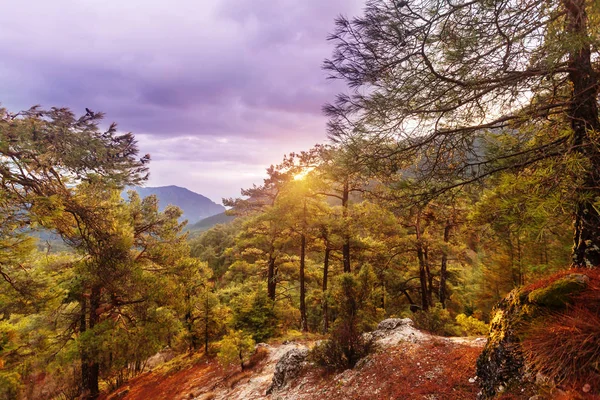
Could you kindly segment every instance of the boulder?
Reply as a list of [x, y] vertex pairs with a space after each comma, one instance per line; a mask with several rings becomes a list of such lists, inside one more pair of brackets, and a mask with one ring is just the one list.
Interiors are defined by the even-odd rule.
[[490, 325], [490, 331], [487, 343], [477, 361], [477, 375], [481, 389], [479, 399], [490, 399], [505, 391], [517, 388], [523, 390], [528, 387], [532, 388], [536, 385], [535, 380], [536, 374], [527, 367], [520, 344], [524, 334], [532, 322], [538, 321], [549, 313], [565, 308], [570, 301], [571, 296], [580, 292], [586, 288], [589, 281], [588, 277], [582, 274], [569, 274], [554, 281], [543, 287], [532, 290], [525, 289], [515, 289], [504, 298], [493, 310]]
[[281, 389], [290, 381], [296, 377], [302, 368], [303, 364], [307, 357], [309, 352], [307, 348], [295, 348], [297, 349], [292, 349], [285, 353], [277, 363], [275, 369], [271, 385], [265, 394], [268, 394]]
[[401, 318], [390, 318], [382, 321], [378, 324], [377, 329], [378, 330], [393, 330], [401, 326], [414, 326], [414, 325], [413, 321], [409, 318], [399, 319]]
[[537, 289], [528, 294], [528, 302], [543, 306], [554, 307], [563, 307], [569, 302], [570, 296], [585, 289], [590, 281], [589, 277], [583, 274], [570, 274], [561, 279], [559, 279], [545, 287]]

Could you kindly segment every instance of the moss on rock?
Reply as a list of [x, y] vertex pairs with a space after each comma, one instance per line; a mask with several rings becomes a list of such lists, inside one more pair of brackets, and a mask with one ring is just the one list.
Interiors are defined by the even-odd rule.
[[520, 344], [527, 327], [542, 320], [551, 311], [568, 304], [572, 295], [579, 293], [587, 287], [590, 278], [583, 274], [569, 274], [542, 287], [534, 290], [522, 289], [516, 289], [511, 292], [494, 308], [490, 324], [490, 331], [487, 343], [477, 362], [477, 372], [481, 388], [480, 399], [490, 399], [501, 393], [517, 388], [521, 390], [534, 386], [534, 380], [531, 373], [527, 368]]
[[564, 278], [555, 281], [546, 287], [540, 288], [531, 292], [528, 297], [528, 301], [541, 306], [554, 307], [558, 308], [566, 306], [570, 301], [572, 295], [580, 292], [586, 288], [589, 282], [589, 278], [585, 275], [581, 274], [573, 274], [565, 276]]

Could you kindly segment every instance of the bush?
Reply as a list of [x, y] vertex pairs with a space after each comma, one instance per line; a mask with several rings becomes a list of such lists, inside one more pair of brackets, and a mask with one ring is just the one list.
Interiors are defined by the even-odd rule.
[[461, 331], [462, 335], [469, 336], [474, 336], [487, 335], [489, 331], [489, 326], [482, 321], [472, 316], [468, 316], [468, 317], [464, 314], [460, 314], [456, 316], [456, 322], [458, 326]]
[[275, 335], [277, 331], [277, 318], [272, 300], [269, 299], [265, 290], [258, 290], [257, 292], [247, 295], [240, 296], [232, 302], [232, 307], [234, 315], [234, 326], [236, 329], [251, 333], [255, 342], [263, 342], [267, 339]]
[[5, 399], [9, 400], [13, 399], [17, 399], [21, 388], [21, 379], [20, 375], [16, 372], [8, 372], [0, 371], [0, 399]]
[[448, 310], [443, 308], [441, 304], [437, 303], [434, 307], [430, 307], [428, 311], [417, 311], [412, 317], [416, 327], [420, 329], [437, 335], [446, 336], [459, 336], [462, 334], [460, 328], [455, 323]]
[[377, 311], [373, 299], [374, 275], [371, 269], [367, 267], [363, 267], [357, 276], [350, 273], [344, 273], [337, 280], [334, 292], [334, 298], [338, 308], [338, 316], [333, 326], [330, 339], [315, 347], [311, 353], [311, 359], [320, 365], [333, 370], [341, 370], [354, 367], [358, 361], [372, 351], [374, 342], [364, 337], [363, 333], [373, 324]]
[[247, 361], [254, 351], [255, 344], [250, 334], [247, 334], [242, 331], [235, 331], [231, 330], [219, 343], [219, 350], [217, 356], [221, 364], [226, 367], [237, 363], [239, 363], [243, 372], [245, 365], [243, 364]]
[[315, 346], [312, 350], [309, 356], [310, 360], [323, 367], [336, 371], [344, 370], [349, 368], [353, 368], [360, 359], [366, 356], [373, 351], [374, 345], [374, 341], [370, 338], [365, 338], [364, 335], [358, 335], [354, 332], [344, 332], [337, 328], [333, 333], [333, 338], [328, 340], [323, 341]]

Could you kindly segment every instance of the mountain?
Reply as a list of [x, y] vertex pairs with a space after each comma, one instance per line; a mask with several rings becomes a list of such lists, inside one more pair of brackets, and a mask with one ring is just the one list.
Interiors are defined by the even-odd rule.
[[203, 219], [193, 224], [188, 225], [187, 229], [192, 232], [201, 232], [209, 229], [215, 225], [220, 224], [224, 224], [230, 222], [237, 217], [226, 215], [224, 211], [223, 213], [217, 214]]
[[184, 212], [180, 220], [187, 219], [189, 224], [193, 224], [205, 218], [225, 212], [225, 207], [216, 203], [204, 196], [182, 187], [171, 185], [172, 186], [154, 187], [129, 187], [124, 191], [123, 196], [125, 199], [127, 197], [126, 190], [135, 190], [142, 198], [152, 195], [156, 195], [159, 201], [159, 205], [161, 210], [170, 204], [177, 206]]

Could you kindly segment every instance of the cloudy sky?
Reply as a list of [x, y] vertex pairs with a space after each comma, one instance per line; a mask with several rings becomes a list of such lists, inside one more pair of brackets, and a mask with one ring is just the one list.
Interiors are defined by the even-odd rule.
[[333, 48], [325, 39], [333, 29], [333, 19], [340, 14], [350, 16], [360, 14], [365, 0], [20, 0], [0, 0], [2, 11], [0, 15], [0, 103], [13, 112], [33, 105], [70, 107], [79, 114], [86, 108], [106, 113], [107, 122], [116, 121], [121, 130], [135, 132], [142, 152], [152, 155], [150, 186], [181, 185], [219, 202], [221, 197], [238, 196], [239, 188], [261, 183], [266, 166], [280, 161], [285, 153], [307, 149], [325, 140], [325, 121], [320, 107], [342, 89], [341, 83], [328, 81], [320, 66]]

